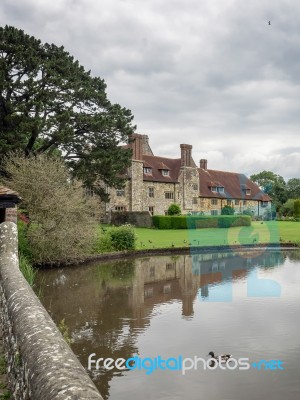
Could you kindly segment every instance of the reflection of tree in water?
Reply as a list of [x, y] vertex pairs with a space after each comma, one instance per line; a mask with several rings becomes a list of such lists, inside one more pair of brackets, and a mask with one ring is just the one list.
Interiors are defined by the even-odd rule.
[[299, 261], [300, 259], [300, 249], [297, 249], [293, 250], [289, 250], [287, 251], [283, 250], [282, 252], [285, 257], [289, 257], [287, 258], [291, 261]]
[[286, 257], [282, 252], [278, 250], [279, 251], [267, 251], [257, 260], [257, 264], [264, 270], [273, 269], [281, 265], [284, 261]]
[[110, 263], [102, 264], [96, 269], [96, 276], [98, 280], [101, 284], [105, 286], [106, 282], [111, 285], [115, 283], [132, 283], [134, 276], [135, 268], [133, 260], [126, 260], [122, 261], [115, 261], [113, 265], [110, 261]]
[[[128, 290], [132, 283], [134, 275], [134, 261], [126, 261], [103, 265], [96, 269], [96, 277], [102, 292], [99, 293], [97, 315], [97, 325], [93, 330], [92, 345], [83, 340], [77, 340], [72, 346], [73, 350], [80, 358], [86, 367], [89, 354], [96, 353], [95, 358], [122, 358], [127, 359], [138, 353], [138, 349], [135, 343], [138, 332], [134, 328], [133, 312], [128, 303]], [[117, 370], [106, 370], [101, 367], [98, 371], [94, 370], [91, 375], [97, 386], [101, 394], [105, 399], [109, 397], [110, 383], [111, 379], [116, 376], [122, 376], [122, 372]], [[83, 349], [89, 349], [88, 351], [83, 354]]]

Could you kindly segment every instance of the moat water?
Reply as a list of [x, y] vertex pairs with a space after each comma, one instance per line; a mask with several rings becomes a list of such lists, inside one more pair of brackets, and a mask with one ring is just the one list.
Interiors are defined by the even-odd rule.
[[[191, 358], [198, 357], [207, 359], [208, 352], [231, 354], [235, 359], [248, 358], [251, 365], [248, 370], [232, 369], [205, 369], [201, 362], [196, 369], [187, 370], [184, 376], [180, 370], [156, 370], [147, 375], [144, 369], [106, 370], [100, 362], [98, 371], [94, 368], [89, 374], [105, 399], [160, 399], [259, 400], [263, 399], [282, 400], [300, 399], [300, 251], [267, 251], [259, 250], [251, 252], [199, 254], [135, 258], [127, 260], [91, 264], [58, 269], [39, 271], [37, 286], [42, 285], [43, 295], [42, 301], [57, 325], [64, 319], [72, 342], [71, 347], [84, 367], [88, 369], [88, 356], [94, 352], [97, 358], [127, 359], [136, 356], [143, 358]], [[281, 364], [276, 363], [258, 365], [259, 360], [280, 360]]]

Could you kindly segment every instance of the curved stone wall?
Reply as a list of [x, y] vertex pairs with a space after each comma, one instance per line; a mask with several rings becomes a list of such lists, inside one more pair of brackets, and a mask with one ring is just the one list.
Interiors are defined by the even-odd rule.
[[0, 281], [1, 315], [3, 330], [4, 345], [7, 356], [9, 380], [14, 398], [20, 400], [50, 400], [103, 399], [90, 378], [72, 351], [66, 343], [56, 326], [23, 276], [19, 269], [17, 246], [17, 226], [11, 222], [5, 222], [0, 225]]

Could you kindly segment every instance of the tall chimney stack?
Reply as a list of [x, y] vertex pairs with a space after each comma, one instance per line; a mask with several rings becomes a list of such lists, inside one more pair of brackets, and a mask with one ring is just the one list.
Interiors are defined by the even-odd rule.
[[205, 159], [201, 159], [200, 162], [200, 168], [205, 169], [203, 170], [207, 170], [207, 160]]
[[190, 167], [192, 166], [192, 145], [186, 144], [180, 144], [181, 152], [181, 166]]
[[137, 133], [133, 134], [132, 133], [131, 140], [129, 143], [129, 146], [132, 150], [132, 159], [135, 160], [142, 160], [143, 151], [143, 147], [144, 135], [136, 134]]

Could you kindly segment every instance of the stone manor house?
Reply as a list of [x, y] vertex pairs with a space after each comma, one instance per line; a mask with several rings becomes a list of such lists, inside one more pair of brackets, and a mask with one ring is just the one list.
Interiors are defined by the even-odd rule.
[[126, 173], [127, 180], [124, 188], [117, 189], [109, 188], [110, 202], [105, 205], [106, 213], [113, 211], [148, 211], [153, 215], [165, 215], [170, 204], [175, 203], [179, 204], [183, 214], [196, 214], [217, 215], [221, 213], [221, 209], [226, 205], [234, 207], [236, 213], [240, 213], [249, 208], [255, 216], [263, 216], [271, 207], [271, 198], [266, 194], [254, 183], [243, 174], [208, 169], [207, 160], [201, 159], [198, 167], [192, 157], [192, 145], [186, 144], [180, 144], [180, 157], [176, 159], [156, 156], [152, 152], [147, 135], [133, 134], [134, 140], [128, 145], [132, 150], [132, 162]]

